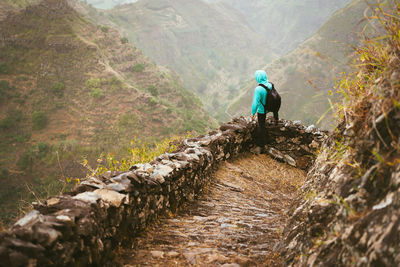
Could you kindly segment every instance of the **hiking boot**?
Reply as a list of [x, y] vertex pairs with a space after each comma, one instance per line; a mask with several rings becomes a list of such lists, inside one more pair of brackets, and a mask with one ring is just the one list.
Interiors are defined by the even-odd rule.
[[250, 150], [251, 153], [258, 155], [261, 153], [262, 153], [262, 148], [258, 146], [255, 147]]

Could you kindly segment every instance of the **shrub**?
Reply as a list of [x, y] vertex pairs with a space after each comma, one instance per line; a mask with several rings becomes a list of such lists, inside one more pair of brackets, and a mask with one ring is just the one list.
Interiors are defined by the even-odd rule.
[[128, 129], [136, 127], [139, 123], [139, 119], [137, 115], [135, 114], [126, 113], [122, 115], [121, 115], [118, 120], [118, 127]]
[[87, 80], [85, 84], [86, 88], [90, 89], [91, 88], [96, 88], [101, 86], [101, 80], [98, 78], [91, 78]]
[[147, 87], [147, 91], [149, 91], [152, 96], [157, 97], [159, 94], [159, 92], [156, 86], [152, 85], [151, 85]]
[[17, 111], [15, 112], [11, 112], [11, 113], [7, 115], [7, 117], [0, 121], [0, 128], [6, 130], [7, 128], [7, 130], [15, 128], [21, 120], [22, 120], [23, 116], [21, 111]]
[[9, 82], [4, 80], [1, 80], [0, 83], [0, 91], [1, 89], [5, 90], [9, 90], [12, 89], [12, 86], [10, 86]]
[[149, 101], [150, 106], [154, 106], [158, 103], [156, 99], [153, 97], [151, 97]]
[[7, 65], [5, 63], [1, 63], [3, 64], [0, 64], [0, 74], [7, 74], [9, 73]]
[[110, 84], [110, 91], [112, 92], [117, 91], [117, 90], [122, 88], [123, 86], [123, 84], [121, 80], [114, 76], [107, 82]]
[[1, 168], [0, 173], [0, 178], [7, 178], [9, 176], [9, 172], [8, 169], [4, 168]]
[[136, 64], [132, 67], [132, 71], [135, 72], [143, 72], [143, 71], [145, 68], [145, 64]]
[[92, 90], [90, 92], [90, 96], [94, 98], [99, 99], [103, 97], [104, 97], [104, 95], [103, 91], [99, 88], [92, 88]]
[[35, 130], [39, 130], [43, 129], [47, 126], [48, 122], [48, 118], [46, 114], [42, 111], [37, 111], [32, 114], [33, 129]]
[[123, 37], [120, 39], [122, 44], [124, 44], [129, 43], [129, 41], [127, 37]]
[[31, 168], [33, 164], [34, 158], [34, 154], [32, 150], [30, 149], [24, 152], [24, 153], [19, 159], [17, 162], [17, 167], [22, 170], [26, 170]]
[[109, 27], [107, 26], [100, 26], [101, 31], [104, 33], [108, 33], [109, 29]]
[[38, 154], [40, 158], [43, 158], [47, 154], [50, 149], [50, 145], [49, 144], [44, 142], [41, 142], [37, 144]]
[[54, 83], [50, 88], [53, 93], [58, 97], [61, 98], [63, 96], [64, 92], [65, 86], [63, 82], [56, 82], [58, 83]]

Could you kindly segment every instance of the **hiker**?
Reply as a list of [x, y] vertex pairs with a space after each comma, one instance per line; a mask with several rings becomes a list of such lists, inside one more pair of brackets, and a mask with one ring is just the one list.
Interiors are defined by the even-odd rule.
[[[268, 81], [267, 75], [264, 70], [257, 70], [255, 74], [255, 79], [259, 85], [255, 89], [252, 106], [251, 117], [253, 121], [256, 113], [257, 113], [258, 122], [258, 126], [256, 132], [256, 144], [258, 148], [256, 152], [259, 153], [263, 150], [267, 142], [266, 119], [266, 114], [271, 111], [274, 112], [275, 123], [278, 121], [278, 111], [280, 107], [280, 97], [274, 88], [274, 85]], [[273, 108], [270, 107], [271, 110], [266, 110], [267, 102], [267, 95], [272, 93], [272, 89], [279, 99], [279, 103], [272, 103]], [[271, 97], [268, 101], [273, 100]]]

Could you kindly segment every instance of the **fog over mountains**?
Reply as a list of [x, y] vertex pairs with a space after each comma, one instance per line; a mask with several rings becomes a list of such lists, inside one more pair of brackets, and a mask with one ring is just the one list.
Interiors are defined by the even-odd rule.
[[208, 1], [196, 0], [140, 0], [134, 3], [124, 4], [123, 2], [102, 0], [92, 4], [96, 7], [114, 4], [114, 9], [87, 12], [98, 23], [109, 25], [118, 29], [136, 46], [142, 50], [151, 59], [158, 64], [169, 66], [178, 73], [188, 88], [199, 96], [211, 114], [221, 121], [227, 120], [229, 116], [226, 110], [236, 96], [241, 93], [240, 88], [252, 77], [255, 70], [287, 54], [312, 35], [331, 17], [334, 12], [348, 4], [350, 0], [321, 1], [323, 0], [293, 1], [256, 0], [252, 1], [234, 0], [212, 0]]

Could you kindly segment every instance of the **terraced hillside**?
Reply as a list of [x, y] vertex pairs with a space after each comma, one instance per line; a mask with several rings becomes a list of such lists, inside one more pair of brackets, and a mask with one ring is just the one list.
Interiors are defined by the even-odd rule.
[[3, 185], [0, 190], [1, 215], [7, 223], [17, 210], [19, 198], [28, 194], [25, 183], [32, 184], [34, 188], [39, 188], [44, 195], [59, 189], [58, 176], [82, 176], [85, 172], [79, 167], [82, 155], [94, 160], [102, 151], [128, 153], [125, 149], [134, 137], [143, 141], [151, 141], [192, 130], [200, 133], [213, 126], [214, 122], [203, 109], [200, 100], [184, 88], [179, 78], [172, 71], [157, 66], [151, 62], [136, 48], [130, 45], [117, 31], [105, 26], [98, 26], [91, 23], [76, 12], [67, 1], [43, 0], [38, 4], [29, 6], [25, 9], [17, 9], [12, 5], [7, 5], [11, 13], [0, 22], [0, 102], [0, 155], [1, 159], [0, 166]]

